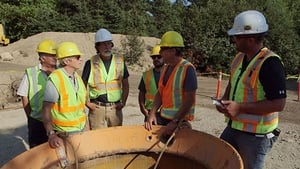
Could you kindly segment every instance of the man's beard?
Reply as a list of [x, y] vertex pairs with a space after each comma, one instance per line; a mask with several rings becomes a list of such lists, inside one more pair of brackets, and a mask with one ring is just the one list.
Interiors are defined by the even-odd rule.
[[106, 51], [104, 52], [100, 52], [100, 53], [102, 56], [107, 57], [111, 56], [112, 52], [110, 51]]
[[158, 63], [160, 64], [155, 64], [154, 67], [156, 68], [160, 68], [165, 64], [163, 63]]

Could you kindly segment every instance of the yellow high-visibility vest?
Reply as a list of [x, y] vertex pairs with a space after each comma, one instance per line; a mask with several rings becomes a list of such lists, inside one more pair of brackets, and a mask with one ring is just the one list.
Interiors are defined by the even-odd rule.
[[109, 102], [116, 102], [120, 100], [121, 98], [122, 92], [121, 88], [124, 72], [124, 60], [122, 56], [118, 56], [112, 55], [112, 59], [108, 73], [107, 72], [104, 64], [100, 56], [96, 55], [91, 58], [91, 66], [90, 75], [88, 81], [89, 89], [89, 93], [90, 99], [95, 99], [99, 96], [105, 94], [107, 94], [107, 98]]
[[53, 83], [57, 90], [59, 95], [59, 101], [55, 103], [51, 110], [53, 129], [59, 131], [64, 131], [68, 132], [77, 131], [82, 131], [85, 125], [86, 121], [86, 115], [84, 111], [86, 100], [86, 89], [84, 84], [80, 76], [75, 72], [75, 78], [78, 85], [78, 89], [79, 90], [75, 91], [73, 85], [69, 79], [69, 78], [61, 68], [56, 70], [50, 74], [49, 78]]
[[[266, 48], [263, 48], [251, 61], [248, 66], [245, 72], [243, 72], [238, 82], [238, 76], [240, 75], [244, 54], [242, 53], [238, 53], [231, 63], [231, 89], [237, 88], [236, 89], [235, 97], [232, 89], [230, 92], [229, 98], [239, 103], [244, 102], [256, 102], [265, 99], [265, 93], [262, 85], [259, 80], [259, 74], [261, 67], [263, 63], [268, 57], [273, 56], [280, 57], [274, 53]], [[231, 125], [232, 128], [239, 130], [253, 133], [264, 134], [268, 133], [274, 130], [278, 125], [278, 112], [270, 112], [270, 113], [263, 115], [243, 114], [239, 114], [235, 117], [231, 117], [232, 122]], [[226, 121], [228, 122], [230, 118], [226, 117]]]
[[26, 71], [25, 71], [27, 75], [29, 84], [29, 89], [28, 94], [29, 102], [31, 110], [30, 115], [31, 117], [37, 120], [42, 121], [42, 109], [44, 93], [47, 79], [47, 75], [40, 70], [39, 66], [33, 66], [35, 67], [27, 68]]
[[146, 91], [145, 96], [145, 108], [148, 110], [150, 110], [152, 107], [154, 100], [156, 94], [158, 89], [157, 88], [157, 87], [154, 75], [154, 69], [151, 69], [143, 73], [142, 77], [144, 82]]

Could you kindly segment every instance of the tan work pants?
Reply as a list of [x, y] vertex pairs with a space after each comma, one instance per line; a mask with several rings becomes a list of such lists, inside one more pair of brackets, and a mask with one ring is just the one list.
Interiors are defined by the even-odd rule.
[[100, 106], [94, 111], [90, 110], [89, 113], [89, 121], [91, 129], [91, 130], [95, 130], [95, 129], [111, 127], [116, 126], [121, 126], [123, 121], [123, 115], [122, 110], [116, 110], [115, 105], [111, 105], [113, 106]]

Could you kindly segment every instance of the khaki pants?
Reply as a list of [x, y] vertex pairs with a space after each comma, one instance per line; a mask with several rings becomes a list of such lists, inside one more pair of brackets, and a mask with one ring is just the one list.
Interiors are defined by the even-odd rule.
[[113, 106], [100, 106], [94, 111], [90, 110], [89, 113], [89, 121], [91, 129], [91, 130], [95, 130], [95, 129], [111, 127], [116, 126], [121, 126], [123, 121], [123, 115], [122, 110], [116, 110], [115, 105], [111, 105]]

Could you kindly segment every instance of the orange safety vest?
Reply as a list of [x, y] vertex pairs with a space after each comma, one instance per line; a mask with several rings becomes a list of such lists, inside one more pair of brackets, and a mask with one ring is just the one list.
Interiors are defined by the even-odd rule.
[[[167, 66], [165, 66], [162, 72], [159, 83], [159, 92], [161, 96], [162, 100], [161, 116], [165, 118], [170, 120], [174, 119], [174, 118], [181, 106], [183, 102], [184, 98], [184, 94], [183, 87], [187, 69], [189, 66], [193, 66], [191, 63], [184, 59], [180, 59], [182, 60], [176, 65], [169, 78], [165, 86], [163, 83], [163, 80], [167, 70]], [[185, 117], [186, 120], [194, 120], [195, 103], [194, 101], [193, 105]]]
[[[251, 61], [248, 66], [245, 72], [243, 72], [238, 82], [238, 77], [240, 74], [243, 60], [245, 53], [238, 53], [231, 63], [231, 88], [229, 98], [239, 103], [246, 102], [256, 102], [265, 99], [265, 93], [262, 85], [259, 80], [259, 74], [261, 67], [263, 63], [268, 57], [273, 56], [280, 57], [274, 53], [266, 48], [263, 48]], [[268, 133], [274, 130], [278, 125], [278, 112], [272, 112], [263, 115], [243, 114], [239, 114], [235, 117], [231, 117], [232, 122], [231, 125], [232, 128], [239, 130], [253, 133], [264, 134]], [[226, 117], [226, 121], [228, 122], [230, 118]], [[236, 88], [235, 94], [232, 92]]]
[[86, 119], [86, 115], [84, 111], [86, 99], [86, 89], [84, 84], [80, 76], [75, 72], [75, 78], [78, 85], [78, 91], [75, 91], [73, 85], [68, 77], [64, 71], [63, 72], [62, 68], [56, 70], [50, 74], [49, 78], [53, 83], [57, 90], [59, 95], [59, 101], [55, 103], [51, 110], [52, 120], [54, 130], [70, 132], [75, 131], [82, 131], [85, 125]]

